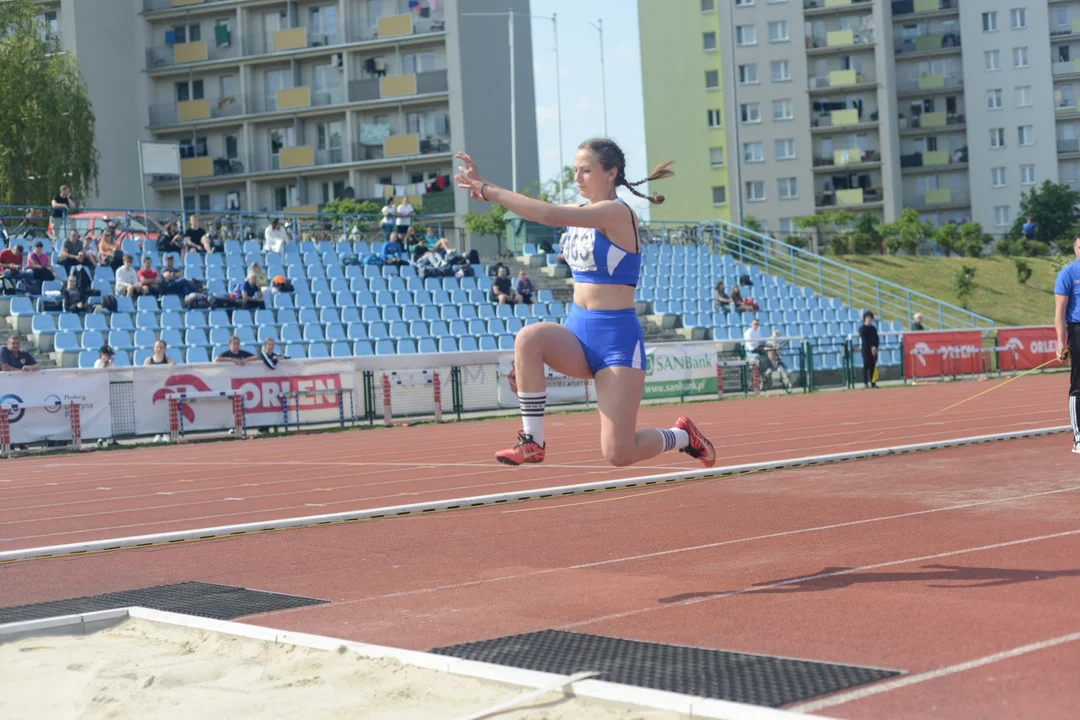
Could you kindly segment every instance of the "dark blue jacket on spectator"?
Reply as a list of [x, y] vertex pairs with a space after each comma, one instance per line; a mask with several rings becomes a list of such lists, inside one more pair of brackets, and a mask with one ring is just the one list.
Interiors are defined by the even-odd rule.
[[402, 255], [403, 249], [400, 243], [396, 241], [386, 241], [382, 250], [382, 255], [384, 262], [391, 258], [400, 259]]

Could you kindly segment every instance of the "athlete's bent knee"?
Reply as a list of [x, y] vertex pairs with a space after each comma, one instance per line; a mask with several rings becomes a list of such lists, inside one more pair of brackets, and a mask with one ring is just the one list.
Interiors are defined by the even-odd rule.
[[635, 446], [632, 444], [614, 444], [610, 446], [603, 446], [602, 451], [605, 458], [613, 467], [626, 467], [634, 464], [636, 459]]

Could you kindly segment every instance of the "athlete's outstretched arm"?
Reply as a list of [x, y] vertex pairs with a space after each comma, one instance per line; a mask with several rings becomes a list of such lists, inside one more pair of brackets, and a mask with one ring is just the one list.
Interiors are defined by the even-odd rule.
[[468, 154], [460, 152], [455, 156], [465, 163], [454, 177], [459, 187], [469, 190], [472, 197], [477, 200], [496, 202], [524, 219], [552, 227], [580, 227], [603, 228], [627, 221], [627, 210], [615, 201], [604, 201], [580, 207], [574, 206], [556, 205], [529, 197], [495, 185], [483, 180], [474, 162]]

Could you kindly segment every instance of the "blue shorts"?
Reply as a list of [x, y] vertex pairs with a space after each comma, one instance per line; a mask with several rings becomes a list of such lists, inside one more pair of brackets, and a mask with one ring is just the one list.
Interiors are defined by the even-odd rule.
[[643, 331], [637, 316], [635, 309], [613, 310], [586, 310], [572, 303], [564, 325], [577, 337], [583, 348], [589, 368], [594, 375], [603, 368], [615, 366], [645, 370], [645, 351]]

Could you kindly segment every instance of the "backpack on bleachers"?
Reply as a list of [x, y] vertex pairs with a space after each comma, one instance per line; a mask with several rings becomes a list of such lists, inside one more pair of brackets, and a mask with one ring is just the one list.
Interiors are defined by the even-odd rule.
[[211, 307], [209, 299], [205, 294], [196, 292], [188, 294], [184, 299], [183, 302], [185, 309], [206, 309]]
[[16, 295], [18, 290], [17, 284], [14, 278], [4, 277], [0, 277], [0, 295], [9, 296]]

